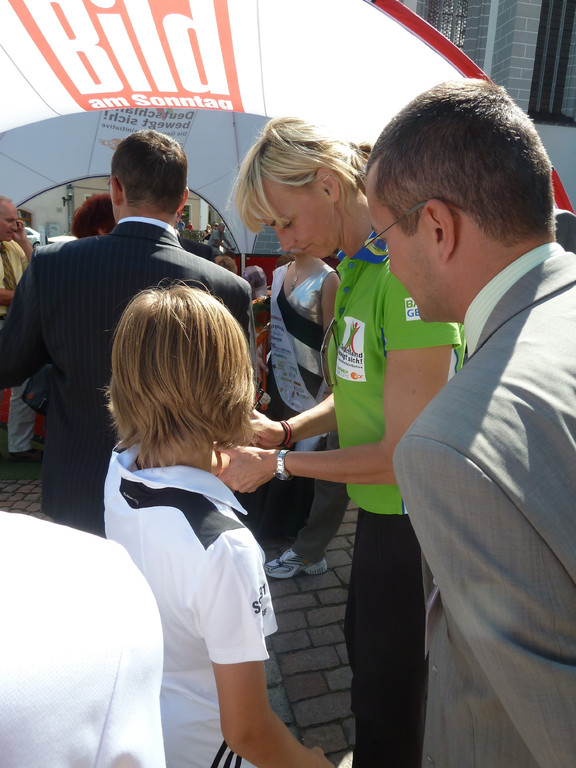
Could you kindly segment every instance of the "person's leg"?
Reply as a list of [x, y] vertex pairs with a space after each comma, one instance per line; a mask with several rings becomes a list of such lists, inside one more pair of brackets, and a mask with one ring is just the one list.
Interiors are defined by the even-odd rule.
[[34, 428], [36, 417], [36, 413], [21, 399], [26, 385], [26, 381], [21, 385], [12, 387], [11, 392], [8, 423], [8, 449], [11, 454], [19, 454], [31, 451], [31, 441], [34, 435]]
[[[314, 484], [314, 492], [307, 523], [298, 531], [295, 543], [278, 558], [265, 564], [266, 574], [275, 578], [289, 578], [302, 571], [313, 574], [324, 573], [327, 569], [325, 558], [326, 548], [339, 529], [348, 506], [349, 500], [345, 484], [316, 480]], [[327, 450], [337, 449], [339, 445], [337, 431], [328, 433], [325, 448]]]
[[[349, 503], [349, 499], [345, 484], [326, 481], [316, 480], [314, 486], [314, 497], [307, 524], [299, 531], [295, 542], [292, 548], [295, 553], [308, 562], [315, 563], [323, 559], [328, 545], [338, 531]], [[337, 430], [327, 434], [326, 450], [338, 449], [339, 445]]]
[[316, 480], [314, 486], [314, 497], [308, 522], [298, 533], [296, 540], [292, 547], [293, 551], [304, 560], [314, 563], [324, 559], [327, 546], [337, 533], [343, 519], [348, 506], [349, 500], [345, 484]]
[[352, 688], [352, 707], [356, 720], [356, 744], [353, 761], [354, 768], [370, 768], [384, 765], [420, 768], [426, 674], [424, 654], [424, 633], [425, 617], [420, 550], [409, 520], [406, 516], [372, 514], [361, 510], [358, 519], [345, 626], [346, 643], [353, 675]]

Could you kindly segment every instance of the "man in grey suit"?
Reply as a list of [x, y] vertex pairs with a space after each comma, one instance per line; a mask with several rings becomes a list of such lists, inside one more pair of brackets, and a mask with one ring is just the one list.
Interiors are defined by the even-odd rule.
[[576, 257], [554, 242], [553, 196], [550, 161], [530, 120], [502, 89], [484, 80], [442, 84], [416, 98], [391, 121], [376, 143], [368, 165], [367, 190], [372, 221], [377, 231], [387, 229], [391, 271], [406, 285], [425, 321], [464, 321], [469, 361], [419, 416], [396, 448], [393, 465], [405, 504], [435, 582], [429, 594], [427, 623], [430, 677], [423, 764], [447, 768], [569, 768], [576, 763]]
[[110, 234], [36, 249], [15, 293], [11, 311], [0, 333], [0, 388], [20, 383], [48, 361], [54, 365], [42, 475], [42, 511], [60, 523], [104, 535], [103, 485], [115, 439], [106, 407], [105, 390], [110, 377], [110, 357], [114, 329], [126, 304], [139, 291], [166, 281], [181, 280], [219, 296], [242, 326], [248, 338], [253, 342], [253, 323], [249, 283], [223, 269], [182, 249], [172, 227], [176, 213], [187, 202], [187, 158], [179, 143], [167, 136], [151, 130], [136, 132], [120, 142], [112, 158], [110, 188], [117, 226]]

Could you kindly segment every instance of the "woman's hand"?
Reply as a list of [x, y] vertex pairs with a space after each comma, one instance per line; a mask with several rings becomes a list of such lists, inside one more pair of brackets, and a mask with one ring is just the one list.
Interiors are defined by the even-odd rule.
[[285, 438], [285, 433], [281, 423], [269, 419], [262, 413], [254, 410], [251, 419], [255, 431], [254, 444], [263, 448], [271, 448], [280, 446]]
[[276, 470], [276, 460], [277, 450], [265, 450], [254, 447], [240, 447], [233, 449], [221, 449], [222, 455], [229, 458], [229, 466], [220, 473], [219, 477], [232, 491], [253, 492], [261, 485], [268, 481], [273, 477]]

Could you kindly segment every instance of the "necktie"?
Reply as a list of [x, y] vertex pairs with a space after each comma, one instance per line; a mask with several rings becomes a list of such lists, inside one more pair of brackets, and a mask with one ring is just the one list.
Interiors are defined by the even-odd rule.
[[13, 268], [11, 263], [4, 243], [0, 243], [0, 250], [2, 259], [2, 263], [4, 271], [4, 286], [5, 290], [15, 290], [17, 284]]

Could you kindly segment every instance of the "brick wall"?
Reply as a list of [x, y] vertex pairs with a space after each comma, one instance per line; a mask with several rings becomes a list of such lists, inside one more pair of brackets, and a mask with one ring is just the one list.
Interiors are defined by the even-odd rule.
[[513, 0], [503, 0], [499, 5], [496, 34], [494, 44], [494, 52], [490, 76], [497, 83], [505, 87], [509, 93], [524, 110], [528, 109], [533, 68], [541, 9], [541, 0], [527, 0], [520, 2]]

